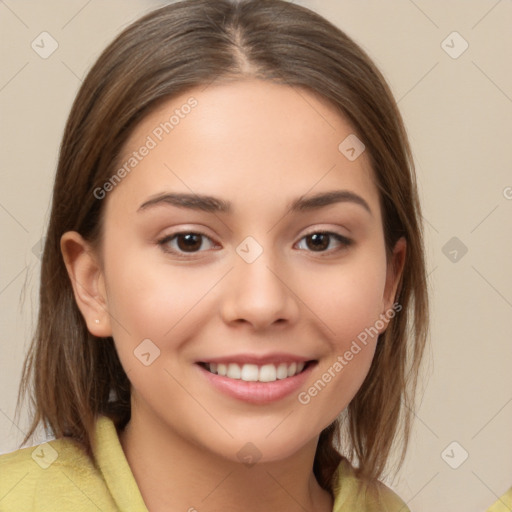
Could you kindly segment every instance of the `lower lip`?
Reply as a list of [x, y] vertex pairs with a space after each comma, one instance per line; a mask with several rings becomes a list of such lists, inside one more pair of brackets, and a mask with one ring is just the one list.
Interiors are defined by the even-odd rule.
[[267, 383], [261, 382], [249, 382], [217, 375], [210, 372], [200, 365], [196, 364], [201, 372], [215, 388], [229, 396], [248, 403], [257, 404], [265, 404], [277, 401], [284, 398], [300, 389], [309, 376], [316, 363], [309, 363], [308, 367], [300, 373], [292, 377]]

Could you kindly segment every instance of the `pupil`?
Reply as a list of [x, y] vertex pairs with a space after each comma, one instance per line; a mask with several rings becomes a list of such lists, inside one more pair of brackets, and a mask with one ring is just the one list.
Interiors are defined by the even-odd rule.
[[[328, 238], [325, 234], [321, 233], [316, 234], [310, 235], [310, 239], [314, 242], [313, 244], [313, 248], [319, 249], [324, 249], [328, 247]], [[323, 241], [319, 238], [323, 236]], [[321, 243], [316, 243], [319, 242]]]
[[[181, 250], [192, 250], [199, 249], [201, 245], [200, 235], [191, 233], [193, 234], [180, 235], [178, 238], [178, 245]], [[179, 243], [184, 240], [187, 242], [185, 244]]]

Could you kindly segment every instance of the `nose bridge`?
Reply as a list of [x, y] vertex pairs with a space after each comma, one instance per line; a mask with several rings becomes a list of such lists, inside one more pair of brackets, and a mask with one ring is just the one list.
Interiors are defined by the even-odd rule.
[[277, 320], [292, 320], [297, 313], [297, 306], [293, 294], [287, 285], [287, 278], [288, 272], [283, 272], [284, 266], [276, 252], [260, 244], [253, 237], [247, 237], [236, 249], [233, 272], [231, 272], [229, 285], [224, 298], [222, 310], [226, 321], [246, 320], [255, 326], [262, 326], [269, 325]]

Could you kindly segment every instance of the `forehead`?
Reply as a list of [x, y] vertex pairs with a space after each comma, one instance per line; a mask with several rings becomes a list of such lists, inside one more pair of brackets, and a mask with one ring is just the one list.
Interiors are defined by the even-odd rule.
[[372, 170], [365, 152], [352, 162], [346, 155], [344, 140], [353, 141], [354, 131], [350, 124], [324, 99], [306, 89], [257, 80], [249, 80], [192, 88], [162, 104], [137, 126], [125, 145], [115, 168], [126, 167], [125, 176], [109, 195], [108, 202], [119, 207], [137, 208], [143, 199], [155, 194], [172, 191], [213, 195], [224, 197], [234, 204], [235, 212], [242, 206], [275, 205], [289, 202], [290, 198], [336, 188], [342, 188], [365, 194], [368, 202], [378, 203], [378, 193], [374, 183]]

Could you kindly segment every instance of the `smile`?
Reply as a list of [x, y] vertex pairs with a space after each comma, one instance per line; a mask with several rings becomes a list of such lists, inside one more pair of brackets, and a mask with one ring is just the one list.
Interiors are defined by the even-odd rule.
[[214, 361], [204, 362], [198, 362], [194, 365], [205, 380], [212, 388], [231, 398], [251, 404], [262, 405], [281, 400], [296, 393], [303, 387], [318, 364], [318, 360], [308, 360], [301, 358], [294, 361], [289, 358], [276, 355], [267, 357], [255, 357], [239, 355], [234, 363], [233, 358], [218, 358]]
[[211, 373], [231, 379], [240, 380], [247, 382], [272, 382], [289, 378], [301, 373], [310, 362], [298, 362], [260, 365], [254, 364], [247, 364], [229, 363], [225, 363], [201, 363], [201, 366]]

